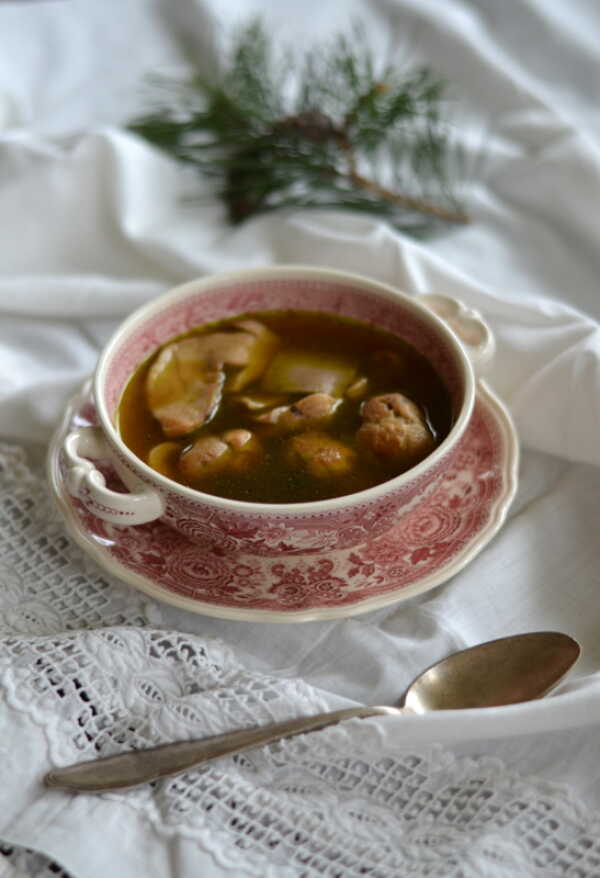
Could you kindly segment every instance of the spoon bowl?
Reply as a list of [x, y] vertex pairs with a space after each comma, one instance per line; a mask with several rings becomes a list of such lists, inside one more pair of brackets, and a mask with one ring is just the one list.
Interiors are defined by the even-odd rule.
[[540, 698], [557, 685], [580, 655], [580, 646], [572, 637], [558, 632], [544, 631], [511, 636], [489, 641], [453, 654], [422, 672], [407, 689], [404, 699], [404, 708], [416, 713], [423, 713], [434, 710], [449, 710], [501, 706]]
[[534, 632], [493, 640], [456, 653], [426, 669], [407, 689], [403, 707], [386, 706], [356, 707], [285, 721], [264, 727], [231, 732], [200, 740], [182, 741], [75, 764], [51, 771], [44, 778], [45, 786], [73, 791], [98, 792], [129, 788], [140, 784], [187, 771], [216, 758], [234, 754], [299, 734], [320, 729], [347, 719], [408, 713], [500, 706], [539, 698], [555, 686], [572, 666], [580, 654], [580, 647], [570, 636], [556, 632]]

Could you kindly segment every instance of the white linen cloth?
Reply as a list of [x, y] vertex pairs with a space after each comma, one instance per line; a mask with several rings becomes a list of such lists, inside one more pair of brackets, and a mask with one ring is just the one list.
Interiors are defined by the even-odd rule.
[[[498, 354], [488, 377], [514, 414], [524, 447], [520, 490], [506, 526], [478, 558], [449, 583], [405, 604], [339, 622], [265, 626], [208, 619], [157, 605], [99, 574], [56, 531], [39, 480], [16, 463], [7, 468], [1, 511], [8, 516], [9, 498], [21, 498], [24, 543], [5, 527], [0, 570], [5, 694], [0, 702], [0, 840], [53, 857], [77, 878], [90, 878], [108, 869], [119, 875], [356, 875], [478, 875], [599, 875], [597, 816], [600, 794], [599, 692], [600, 450], [598, 446], [600, 367], [597, 231], [600, 196], [600, 55], [596, 43], [600, 14], [596, 4], [519, 1], [507, 6], [486, 0], [440, 4], [414, 0], [305, 3], [97, 0], [77, 5], [52, 0], [42, 3], [0, 2], [0, 436], [38, 458], [69, 396], [91, 371], [104, 341], [129, 311], [176, 283], [211, 272], [280, 261], [355, 270], [411, 292], [434, 291], [456, 296], [482, 311], [498, 336]], [[470, 196], [471, 225], [417, 244], [375, 220], [333, 211], [268, 215], [232, 230], [199, 182], [120, 127], [141, 105], [144, 77], [153, 72], [183, 73], [192, 55], [212, 64], [231, 22], [260, 10], [280, 39], [303, 47], [361, 16], [373, 45], [400, 61], [432, 63], [451, 82], [457, 122], [476, 165]], [[454, 649], [506, 633], [545, 628], [564, 630], [579, 639], [585, 651], [565, 692], [542, 702], [496, 711], [358, 722], [213, 767], [151, 792], [76, 798], [43, 791], [39, 778], [55, 761], [70, 761], [96, 741], [73, 736], [75, 693], [52, 703], [42, 697], [36, 669], [63, 667], [56, 657], [73, 650], [114, 734], [124, 722], [121, 746], [191, 736], [335, 706], [345, 700], [392, 704], [418, 671]], [[17, 850], [9, 862], [30, 874], [43, 874], [45, 863]], [[150, 649], [159, 637], [182, 645], [180, 653]], [[249, 826], [268, 827], [273, 813], [286, 819], [272, 836]], [[211, 793], [228, 807], [206, 808]], [[141, 688], [121, 689], [118, 681], [134, 679]], [[245, 802], [241, 823], [231, 812]], [[136, 716], [137, 740], [126, 723]]]

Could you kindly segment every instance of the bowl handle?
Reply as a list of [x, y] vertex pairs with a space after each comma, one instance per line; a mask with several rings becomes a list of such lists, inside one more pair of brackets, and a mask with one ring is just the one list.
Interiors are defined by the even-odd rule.
[[104, 476], [90, 460], [110, 458], [112, 463], [112, 457], [99, 427], [83, 427], [70, 432], [62, 445], [67, 465], [65, 480], [69, 493], [81, 500], [87, 509], [99, 518], [112, 523], [125, 526], [143, 524], [154, 520], [162, 516], [164, 505], [159, 493], [143, 483], [127, 470], [126, 474], [120, 467], [118, 472], [126, 482], [132, 493], [120, 493], [107, 488]]
[[418, 301], [442, 319], [453, 331], [462, 344], [471, 361], [476, 376], [481, 376], [493, 359], [496, 347], [494, 335], [488, 324], [484, 321], [479, 312], [466, 306], [463, 302], [451, 297], [430, 293], [420, 293], [415, 296]]

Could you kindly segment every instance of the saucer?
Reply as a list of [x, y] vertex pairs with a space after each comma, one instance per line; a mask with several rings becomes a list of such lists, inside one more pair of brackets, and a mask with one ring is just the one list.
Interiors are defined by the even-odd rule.
[[[417, 596], [448, 580], [478, 554], [501, 527], [517, 487], [518, 443], [512, 420], [503, 404], [484, 382], [479, 381], [475, 409], [451, 469], [445, 475], [435, 490], [384, 534], [358, 546], [320, 554], [267, 557], [226, 553], [199, 546], [160, 521], [137, 526], [116, 526], [99, 519], [68, 493], [64, 480], [63, 441], [70, 429], [96, 423], [89, 381], [67, 407], [63, 421], [51, 441], [48, 458], [49, 483], [72, 538], [108, 572], [157, 599], [186, 610], [226, 619], [262, 622], [294, 622], [336, 619], [370, 611]], [[119, 480], [108, 461], [100, 466], [111, 487], [119, 489]]]

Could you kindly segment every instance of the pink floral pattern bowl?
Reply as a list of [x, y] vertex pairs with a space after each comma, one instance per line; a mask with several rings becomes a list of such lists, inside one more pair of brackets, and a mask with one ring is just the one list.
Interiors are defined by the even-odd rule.
[[[69, 465], [63, 449], [65, 437], [75, 428], [95, 426], [98, 418], [88, 386], [72, 401], [52, 442], [47, 463], [51, 488], [73, 539], [108, 572], [160, 600], [194, 612], [235, 620], [278, 622], [314, 621], [349, 616], [371, 610], [418, 595], [449, 579], [470, 561], [500, 529], [517, 487], [518, 445], [512, 421], [502, 404], [483, 382], [479, 382], [475, 408], [452, 461], [434, 490], [403, 516], [383, 535], [367, 538], [354, 546], [354, 536], [341, 530], [339, 544], [323, 553], [296, 554], [282, 550], [277, 557], [239, 552], [234, 541], [226, 548], [196, 543], [160, 520], [136, 526], [115, 525], [95, 515], [81, 500], [72, 496], [67, 485]], [[118, 491], [124, 489], [110, 459], [100, 463], [106, 482]], [[282, 532], [273, 532], [271, 540], [283, 539]]]
[[[457, 334], [462, 326], [469, 339], [482, 337], [481, 343], [471, 346], [478, 354], [491, 348], [490, 332], [477, 314], [451, 299], [433, 295], [428, 306], [389, 287], [355, 275], [313, 268], [281, 266], [222, 275], [185, 284], [137, 311], [120, 327], [100, 358], [93, 385], [96, 424], [72, 429], [64, 440], [66, 488], [96, 517], [112, 525], [132, 527], [160, 520], [197, 545], [210, 548], [216, 558], [239, 553], [261, 557], [319, 554], [353, 547], [392, 528], [430, 494], [453, 465], [472, 414], [475, 396], [475, 378], [471, 360]], [[242, 502], [211, 496], [179, 485], [151, 469], [125, 446], [114, 423], [121, 394], [136, 367], [167, 340], [197, 325], [244, 312], [298, 307], [357, 318], [398, 333], [429, 359], [448, 388], [453, 407], [453, 424], [448, 436], [427, 458], [404, 474], [362, 492], [319, 502], [294, 504], [266, 504]], [[108, 458], [128, 491], [113, 491], [96, 461]]]

